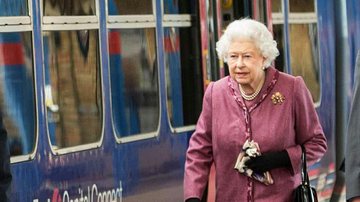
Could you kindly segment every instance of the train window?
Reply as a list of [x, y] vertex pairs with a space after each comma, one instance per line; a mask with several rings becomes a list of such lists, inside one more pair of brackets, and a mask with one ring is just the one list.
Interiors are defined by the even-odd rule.
[[15, 156], [29, 154], [34, 150], [36, 137], [35, 128], [36, 124], [35, 109], [34, 78], [32, 52], [32, 37], [31, 32], [9, 32], [7, 33], [0, 33], [0, 101], [4, 124], [7, 130], [11, 156]]
[[272, 3], [271, 6], [272, 13], [282, 13], [282, 0], [272, 0], [271, 3]]
[[289, 3], [290, 3], [289, 7], [290, 11], [290, 13], [304, 13], [315, 12], [315, 5], [314, 0], [290, 0]]
[[56, 0], [43, 0], [43, 10], [44, 16], [78, 16], [91, 15], [95, 15], [96, 12], [95, 7], [95, 0], [84, 0], [78, 1]]
[[[196, 53], [189, 51], [190, 50], [196, 50], [196, 46], [195, 41], [191, 42], [191, 28], [165, 28], [164, 32], [165, 34], [165, 63], [166, 67], [167, 97], [167, 107], [170, 120], [173, 127], [178, 127], [195, 124], [201, 110], [202, 86], [201, 73], [196, 63], [195, 59]], [[181, 43], [181, 41], [187, 41], [190, 43]]]
[[222, 28], [225, 30], [226, 27], [234, 20], [240, 19], [246, 17], [252, 17], [252, 5], [250, 1], [251, 0], [223, 0], [225, 1], [221, 1], [222, 25]]
[[153, 14], [153, 4], [152, 6], [153, 1], [151, 0], [109, 0], [108, 2], [108, 6], [109, 14], [114, 15], [140, 15]]
[[28, 15], [28, 1], [26, 0], [16, 0], [18, 1], [10, 0], [6, 0], [4, 1], [0, 1], [1, 6], [0, 7], [0, 16], [23, 16]]
[[273, 26], [273, 33], [274, 37], [277, 42], [277, 47], [279, 51], [280, 55], [276, 58], [275, 62], [275, 66], [278, 70], [283, 71], [285, 71], [285, 58], [286, 56], [284, 50], [284, 43], [285, 43], [283, 34], [284, 32], [284, 28], [283, 24], [277, 24]]
[[[167, 99], [167, 108], [171, 126], [179, 132], [188, 129], [182, 126], [193, 126], [196, 122], [200, 113], [203, 90], [203, 84], [201, 71], [200, 56], [200, 42], [197, 22], [196, 22], [195, 18], [190, 18], [191, 15], [196, 16], [196, 9], [189, 9], [187, 14], [178, 15], [180, 8], [184, 9], [189, 8], [189, 1], [178, 1], [179, 4], [172, 4], [173, 1], [164, 1], [172, 15], [163, 15], [164, 35], [165, 63], [166, 73]], [[191, 5], [196, 5], [193, 1]]]
[[136, 28], [132, 29], [110, 29], [109, 34], [110, 70], [111, 82], [112, 114], [116, 132], [118, 137], [128, 137], [136, 134], [153, 132], [157, 130], [160, 115], [158, 82], [158, 73], [156, 57], [156, 47], [155, 28]]
[[47, 112], [47, 120], [48, 128], [51, 144], [56, 148], [70, 147], [99, 141], [101, 137], [102, 115], [101, 89], [100, 72], [100, 61], [98, 49], [98, 34], [97, 30], [73, 30], [69, 31], [44, 31], [43, 35], [45, 79], [45, 92]]
[[314, 103], [318, 102], [320, 100], [319, 61], [319, 49], [318, 45], [317, 22], [317, 18], [316, 14], [314, 10], [315, 4], [314, 0], [290, 0], [289, 3], [290, 12], [289, 15], [289, 28], [290, 60], [290, 65], [292, 74], [298, 76], [302, 76], [305, 82], [311, 93]]
[[164, 14], [186, 14], [190, 13], [190, 6], [186, 5], [190, 2], [194, 0], [192, 0], [185, 2], [181, 2], [181, 0], [165, 0], [163, 1], [164, 5]]

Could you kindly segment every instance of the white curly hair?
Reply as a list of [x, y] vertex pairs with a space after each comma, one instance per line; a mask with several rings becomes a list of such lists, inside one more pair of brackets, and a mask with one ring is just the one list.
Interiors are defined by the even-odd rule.
[[265, 25], [255, 20], [246, 18], [244, 19], [236, 20], [230, 23], [227, 27], [224, 33], [216, 44], [216, 49], [219, 58], [224, 60], [224, 62], [227, 62], [227, 59], [229, 47], [233, 40], [240, 37], [245, 38], [252, 40], [260, 51], [263, 57], [265, 58], [264, 65], [265, 69], [266, 68], [272, 65], [271, 64], [279, 54], [279, 50], [277, 48], [277, 44], [272, 35]]

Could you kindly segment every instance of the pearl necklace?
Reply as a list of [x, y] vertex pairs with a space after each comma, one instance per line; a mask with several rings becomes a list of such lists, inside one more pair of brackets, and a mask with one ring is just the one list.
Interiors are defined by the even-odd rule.
[[258, 86], [254, 93], [250, 95], [247, 95], [242, 88], [240, 84], [239, 83], [239, 87], [241, 95], [245, 100], [250, 101], [254, 99], [255, 99], [255, 98], [259, 93], [263, 85], [263, 83], [259, 85]]

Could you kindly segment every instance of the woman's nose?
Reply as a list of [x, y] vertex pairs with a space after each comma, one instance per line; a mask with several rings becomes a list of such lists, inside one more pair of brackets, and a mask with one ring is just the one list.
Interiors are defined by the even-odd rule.
[[242, 57], [238, 57], [236, 63], [236, 67], [240, 68], [244, 66], [244, 61], [243, 63]]

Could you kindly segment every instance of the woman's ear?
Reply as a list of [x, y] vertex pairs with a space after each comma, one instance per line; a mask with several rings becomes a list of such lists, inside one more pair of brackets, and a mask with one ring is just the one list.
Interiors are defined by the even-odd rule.
[[267, 58], [263, 57], [261, 58], [263, 58], [262, 63], [262, 65], [265, 69], [265, 62]]

